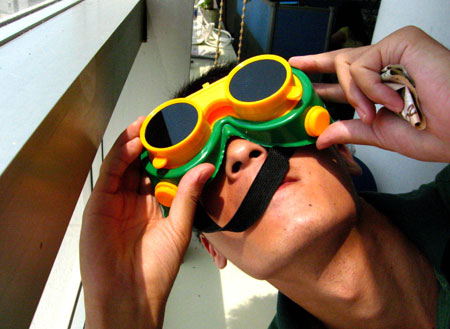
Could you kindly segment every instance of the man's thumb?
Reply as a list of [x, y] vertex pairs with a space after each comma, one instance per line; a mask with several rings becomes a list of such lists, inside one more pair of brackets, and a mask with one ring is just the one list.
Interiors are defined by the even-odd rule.
[[204, 163], [192, 169], [184, 175], [179, 184], [177, 193], [173, 201], [170, 212], [170, 219], [173, 220], [175, 225], [183, 232], [188, 231], [190, 232], [193, 221], [198, 200], [201, 194], [204, 185], [211, 176], [215, 169], [214, 165], [208, 163]]
[[351, 120], [347, 120], [335, 122], [328, 127], [319, 137], [316, 143], [316, 147], [319, 149], [324, 149], [329, 147], [334, 144], [352, 144], [371, 145], [378, 146], [379, 142], [372, 130], [371, 126], [365, 124], [359, 119], [353, 119]]

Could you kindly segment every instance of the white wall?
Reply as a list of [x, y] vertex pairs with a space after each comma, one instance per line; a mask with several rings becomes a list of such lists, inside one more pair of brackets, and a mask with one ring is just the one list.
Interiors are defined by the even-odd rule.
[[[137, 55], [103, 138], [105, 156], [121, 132], [139, 116], [146, 115], [157, 105], [167, 100], [174, 91], [184, 82], [189, 79], [190, 69], [190, 55], [193, 8], [193, 0], [186, 1], [170, 0], [147, 0], [147, 27], [148, 41], [142, 44]], [[65, 328], [80, 329], [84, 328], [84, 317], [83, 292], [77, 300], [80, 281], [78, 249], [82, 213], [91, 191], [90, 177], [89, 177], [81, 194], [67, 231], [32, 323], [29, 329], [56, 328]], [[102, 152], [100, 148], [92, 166], [92, 183], [97, 180], [102, 160]], [[220, 279], [217, 272], [214, 277], [217, 281], [214, 300], [218, 295], [218, 307], [221, 307], [221, 297], [216, 291], [220, 291]], [[190, 319], [190, 314], [186, 312], [181, 314], [179, 322]], [[194, 328], [194, 324], [188, 322], [187, 328]], [[223, 308], [219, 308], [218, 313], [223, 317]], [[199, 314], [206, 308], [203, 306], [197, 310]], [[184, 328], [182, 326], [173, 326], [168, 328]], [[178, 303], [181, 309], [184, 300]], [[178, 319], [177, 315], [173, 315], [174, 321]], [[107, 19], [112, 20], [111, 16], [105, 15]], [[74, 300], [77, 305], [74, 310]]]
[[450, 31], [449, 27], [450, 17], [450, 1], [446, 0], [382, 0], [372, 41], [373, 43], [377, 42], [389, 34], [402, 27], [409, 25], [413, 25], [417, 26], [446, 46], [448, 49], [450, 46]]
[[[450, 30], [449, 26], [450, 18], [450, 0], [382, 0], [374, 33], [372, 43], [376, 43], [389, 34], [402, 27], [409, 25], [414, 25], [422, 29], [443, 44], [448, 48], [450, 47]], [[416, 188], [423, 183], [428, 182], [435, 178], [436, 173], [446, 165], [441, 163], [427, 163], [410, 159], [392, 152], [382, 150], [366, 146], [356, 146], [356, 156], [363, 160], [369, 166], [375, 177], [379, 190], [383, 192], [394, 193], [407, 192]]]
[[139, 116], [147, 116], [151, 110], [171, 97], [185, 82], [189, 80], [190, 66], [191, 37], [194, 0], [187, 1], [167, 0], [147, 0], [147, 31], [148, 41], [142, 44], [117, 104], [104, 137], [105, 154], [108, 152], [117, 137], [125, 128]]

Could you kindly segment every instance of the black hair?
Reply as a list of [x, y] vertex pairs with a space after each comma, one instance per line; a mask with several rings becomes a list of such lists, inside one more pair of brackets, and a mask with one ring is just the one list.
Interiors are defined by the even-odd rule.
[[[228, 75], [231, 70], [236, 66], [237, 62], [230, 62], [224, 64], [218, 65], [210, 69], [206, 73], [199, 77], [187, 83], [174, 94], [174, 98], [180, 98], [188, 96], [201, 89], [205, 83], [212, 83]], [[198, 203], [195, 215], [195, 221], [200, 222], [211, 220], [203, 208], [200, 203]], [[199, 240], [200, 240], [200, 235], [202, 232], [197, 229], [194, 224], [193, 230]]]
[[231, 62], [219, 65], [212, 68], [205, 73], [201, 76], [197, 78], [192, 80], [186, 84], [181, 88], [174, 94], [174, 98], [179, 98], [186, 97], [201, 89], [205, 83], [212, 83], [228, 75], [231, 70], [236, 66], [237, 62]]

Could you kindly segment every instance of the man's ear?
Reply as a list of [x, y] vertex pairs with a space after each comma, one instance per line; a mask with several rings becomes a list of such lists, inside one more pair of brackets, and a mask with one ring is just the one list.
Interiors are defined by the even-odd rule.
[[215, 264], [219, 269], [224, 269], [227, 264], [227, 258], [224, 257], [210, 242], [204, 235], [200, 235], [200, 238], [203, 245], [208, 252], [211, 256], [212, 257]]
[[344, 160], [346, 164], [350, 174], [353, 176], [359, 176], [362, 174], [362, 170], [358, 163], [355, 160], [351, 152], [347, 146], [342, 144], [335, 144], [336, 150], [337, 150]]

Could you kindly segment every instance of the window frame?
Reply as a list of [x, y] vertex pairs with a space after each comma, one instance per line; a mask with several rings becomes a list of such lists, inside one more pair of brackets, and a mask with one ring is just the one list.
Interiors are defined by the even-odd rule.
[[7, 17], [0, 21], [0, 46], [8, 42], [59, 14], [85, 0], [54, 0], [44, 2], [31, 7], [26, 10], [17, 13]]
[[145, 36], [145, 0], [108, 1], [104, 0], [84, 0], [28, 31], [0, 46], [0, 139], [3, 145], [0, 149], [0, 264], [2, 269], [0, 276], [0, 327], [25, 328], [29, 327], [68, 224], [100, 142], [140, 46]]

